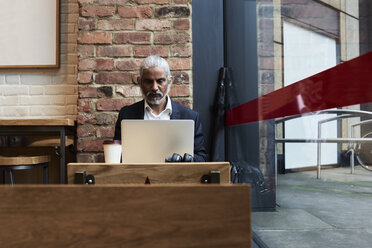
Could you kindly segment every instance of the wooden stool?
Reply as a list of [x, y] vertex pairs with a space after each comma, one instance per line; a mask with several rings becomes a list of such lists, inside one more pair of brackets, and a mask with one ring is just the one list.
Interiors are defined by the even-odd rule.
[[14, 179], [13, 170], [24, 170], [36, 168], [43, 167], [43, 183], [45, 184], [49, 184], [48, 169], [49, 156], [28, 156], [8, 157], [0, 156], [0, 167], [2, 171], [2, 178], [3, 176], [3, 169], [6, 169], [8, 176], [9, 184], [13, 185], [14, 183]]

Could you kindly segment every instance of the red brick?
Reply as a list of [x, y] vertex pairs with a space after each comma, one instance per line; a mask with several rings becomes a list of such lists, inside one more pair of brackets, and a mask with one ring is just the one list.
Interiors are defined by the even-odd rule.
[[97, 128], [96, 135], [97, 133], [97, 138], [113, 138], [115, 133], [115, 127], [113, 126], [99, 126], [101, 127], [97, 127]]
[[77, 79], [80, 84], [87, 84], [92, 82], [93, 73], [91, 72], [80, 72], [78, 73], [78, 77]]
[[93, 19], [79, 18], [78, 23], [79, 30], [91, 30], [95, 29], [95, 20]]
[[93, 98], [97, 97], [97, 88], [93, 87], [85, 86], [87, 87], [78, 87], [78, 92], [79, 98]]
[[185, 85], [173, 85], [170, 90], [169, 95], [170, 97], [183, 96], [190, 96], [190, 90], [189, 86]]
[[189, 0], [174, 0], [174, 3], [177, 4], [185, 4], [189, 2]]
[[156, 33], [154, 36], [154, 43], [157, 44], [179, 44], [186, 43], [190, 42], [190, 34], [188, 33]]
[[190, 62], [190, 58], [178, 58], [176, 59], [169, 59], [168, 62], [171, 69], [172, 70], [186, 70], [191, 69]]
[[96, 105], [96, 109], [100, 111], [102, 110], [104, 111], [108, 111], [119, 110], [124, 106], [130, 105], [134, 102], [132, 101], [134, 100], [126, 98], [128, 99], [106, 99], [98, 100]]
[[116, 33], [114, 36], [114, 43], [119, 44], [123, 44], [127, 43], [134, 44], [151, 44], [151, 33], [138, 32], [134, 32], [132, 33]]
[[80, 137], [89, 137], [94, 136], [96, 135], [96, 131], [94, 127], [95, 126], [89, 125], [79, 125], [77, 128], [77, 136]]
[[125, 97], [138, 97], [142, 95], [141, 92], [140, 87], [138, 86], [126, 85], [122, 85], [124, 86], [117, 86], [116, 89], [116, 93], [118, 93]]
[[78, 45], [78, 49], [77, 47], [78, 52], [78, 56], [82, 58], [86, 57], [90, 57], [94, 56], [94, 48], [96, 48], [92, 45]]
[[130, 1], [131, 0], [99, 0], [98, 3], [99, 4], [107, 5], [120, 4], [124, 4]]
[[164, 30], [169, 30], [170, 28], [170, 21], [168, 20], [147, 19], [146, 19], [136, 20], [136, 30], [157, 30], [155, 31]]
[[185, 72], [172, 72], [173, 80], [173, 84], [188, 84], [189, 82], [189, 75]]
[[78, 100], [78, 103], [77, 108], [78, 112], [90, 112], [91, 110], [91, 101], [89, 100]]
[[168, 46], [135, 46], [134, 49], [134, 56], [137, 57], [146, 57], [152, 55], [157, 55], [163, 57], [168, 57], [169, 50]]
[[115, 104], [116, 110], [118, 110], [119, 111], [122, 107], [130, 105], [134, 103], [134, 100], [132, 99], [117, 99], [119, 100], [115, 100]]
[[95, 114], [81, 113], [80, 112], [77, 116], [77, 123], [80, 124], [95, 124], [97, 123], [96, 116]]
[[95, 59], [91, 58], [92, 59], [83, 59], [79, 60], [78, 69], [79, 71], [83, 71], [84, 69], [84, 71], [95, 70], [96, 66], [96, 62]]
[[114, 60], [112, 59], [84, 59], [79, 61], [78, 69], [82, 71], [83, 70], [112, 70], [114, 67]]
[[141, 4], [165, 4], [169, 3], [169, 0], [135, 0], [136, 3]]
[[114, 67], [114, 60], [112, 59], [97, 59], [95, 60], [96, 62], [96, 70], [112, 70]]
[[117, 73], [99, 73], [97, 74], [95, 79], [96, 83], [101, 84], [112, 84], [116, 83], [121, 84], [129, 84], [132, 82], [132, 78], [130, 73], [126, 72], [119, 72], [121, 73], [115, 72]]
[[80, 163], [94, 163], [95, 161], [94, 153], [78, 153], [77, 156], [77, 162]]
[[127, 57], [131, 56], [132, 52], [132, 47], [130, 46], [122, 46], [118, 45], [120, 46], [99, 46], [97, 49], [97, 56], [104, 57]]
[[103, 151], [103, 140], [78, 140], [77, 149], [79, 151], [94, 152]]
[[171, 47], [171, 55], [174, 57], [190, 57], [191, 55], [191, 47], [188, 45], [184, 45], [186, 46], [175, 46]]
[[82, 44], [111, 44], [112, 42], [112, 33], [100, 32], [83, 32], [85, 33], [81, 33], [78, 38], [78, 42]]
[[274, 59], [273, 57], [269, 57], [265, 58], [266, 57], [262, 57], [259, 59], [260, 63], [259, 61], [260, 66], [259, 69], [274, 69]]
[[98, 100], [96, 104], [96, 109], [99, 110], [116, 110], [115, 101], [114, 99], [101, 99], [103, 100]]
[[121, 60], [116, 62], [116, 68], [119, 70], [127, 71], [130, 70], [139, 70], [142, 60], [136, 59], [129, 59], [125, 60]]
[[151, 18], [152, 16], [152, 8], [149, 6], [119, 6], [118, 9], [118, 14], [120, 17], [127, 18]]
[[99, 20], [98, 23], [98, 29], [103, 30], [132, 30], [134, 26], [132, 20], [126, 20], [120, 19], [108, 20], [104, 19], [106, 20]]
[[80, 15], [83, 16], [88, 16], [93, 17], [97, 16], [100, 17], [111, 16], [115, 14], [115, 7], [113, 6], [93, 6], [89, 5], [82, 8], [80, 8]]
[[179, 20], [174, 20], [173, 23], [173, 28], [176, 30], [189, 30], [190, 26], [190, 21], [187, 19], [181, 19]]

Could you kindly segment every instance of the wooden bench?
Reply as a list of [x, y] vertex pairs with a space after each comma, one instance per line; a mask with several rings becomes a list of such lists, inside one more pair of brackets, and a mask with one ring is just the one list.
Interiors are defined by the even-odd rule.
[[[44, 184], [48, 184], [49, 180], [48, 169], [49, 160], [49, 156], [24, 156], [8, 157], [0, 156], [1, 177], [3, 177], [3, 169], [7, 170], [9, 184], [14, 184], [14, 179], [13, 170], [25, 170], [37, 168], [42, 167], [43, 169], [43, 180]], [[3, 183], [4, 182], [4, 178], [2, 178]]]
[[0, 228], [1, 247], [55, 247], [149, 247], [153, 248], [176, 247], [251, 247], [251, 231], [250, 190], [248, 185], [169, 185], [30, 185], [0, 186], [0, 218], [3, 224]]

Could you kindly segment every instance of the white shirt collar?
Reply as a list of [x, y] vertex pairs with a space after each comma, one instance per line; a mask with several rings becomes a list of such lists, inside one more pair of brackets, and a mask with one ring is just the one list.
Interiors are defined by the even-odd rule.
[[144, 120], [169, 120], [172, 113], [172, 106], [170, 96], [169, 98], [168, 94], [166, 98], [167, 102], [165, 109], [158, 115], [154, 114], [151, 108], [145, 99], [144, 103], [145, 101], [144, 108]]

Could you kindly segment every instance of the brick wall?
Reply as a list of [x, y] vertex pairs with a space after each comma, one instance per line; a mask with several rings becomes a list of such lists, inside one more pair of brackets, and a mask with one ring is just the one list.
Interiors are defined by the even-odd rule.
[[77, 117], [78, 125], [78, 152], [77, 161], [82, 162], [98, 162], [103, 161], [102, 144], [104, 140], [111, 139], [114, 135], [114, 127], [118, 112], [123, 106], [131, 104], [142, 99], [141, 93], [137, 81], [139, 66], [143, 58], [149, 55], [158, 55], [166, 58], [170, 65], [175, 80], [169, 95], [178, 102], [188, 107], [192, 107], [192, 71], [191, 18], [191, 0], [79, 0], [79, 17], [78, 24], [79, 28], [78, 43], [78, 113]]
[[[274, 91], [274, 23], [273, 16], [275, 4], [272, 0], [257, 0], [257, 29], [258, 65], [258, 85], [259, 97]], [[259, 166], [264, 176], [267, 177], [275, 175], [274, 152], [274, 129], [273, 120], [263, 121], [259, 123], [259, 159], [260, 163]], [[267, 181], [271, 183], [271, 180]]]
[[20, 118], [29, 117], [34, 118], [65, 117], [76, 118], [77, 109], [76, 105], [77, 99], [77, 46], [76, 42], [77, 38], [77, 31], [78, 7], [77, 0], [61, 0], [60, 11], [61, 9], [60, 23], [60, 68], [56, 69], [0, 69], [0, 118]]

